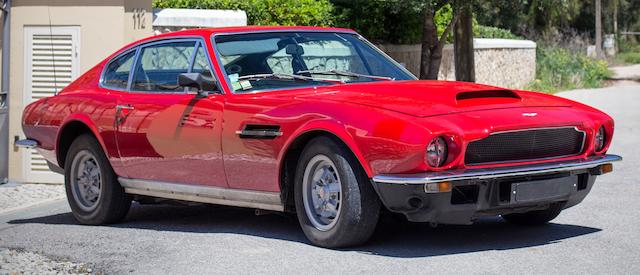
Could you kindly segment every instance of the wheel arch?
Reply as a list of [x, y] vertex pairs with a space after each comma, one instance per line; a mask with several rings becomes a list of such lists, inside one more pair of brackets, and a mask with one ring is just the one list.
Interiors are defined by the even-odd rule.
[[280, 158], [279, 171], [279, 181], [281, 193], [281, 198], [286, 210], [291, 212], [295, 211], [294, 195], [293, 190], [296, 169], [298, 160], [307, 144], [312, 140], [319, 137], [327, 137], [348, 149], [354, 158], [360, 165], [360, 167], [364, 170], [368, 177], [372, 177], [370, 168], [352, 138], [345, 132], [334, 131], [324, 128], [315, 128], [302, 131], [286, 145]]
[[77, 137], [84, 134], [88, 134], [94, 137], [98, 141], [102, 148], [103, 152], [107, 152], [102, 138], [98, 133], [97, 129], [90, 119], [80, 116], [74, 116], [67, 119], [58, 132], [58, 136], [56, 142], [56, 157], [59, 167], [64, 169], [66, 157], [72, 143]]

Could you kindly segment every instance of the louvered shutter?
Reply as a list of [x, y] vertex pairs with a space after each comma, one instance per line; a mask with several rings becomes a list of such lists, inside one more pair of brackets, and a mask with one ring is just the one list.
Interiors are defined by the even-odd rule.
[[[24, 101], [25, 105], [42, 98], [52, 96], [70, 83], [78, 76], [79, 38], [79, 27], [25, 27], [25, 78]], [[35, 150], [25, 150], [24, 160], [24, 180], [28, 182], [51, 183], [63, 183], [63, 177], [50, 171], [44, 158]]]

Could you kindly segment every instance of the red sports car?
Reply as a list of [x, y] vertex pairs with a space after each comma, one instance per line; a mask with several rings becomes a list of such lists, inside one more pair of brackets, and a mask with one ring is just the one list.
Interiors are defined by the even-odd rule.
[[591, 190], [597, 176], [612, 171], [611, 163], [622, 158], [606, 154], [615, 126], [610, 117], [594, 108], [546, 94], [505, 89], [470, 83], [419, 80], [355, 32], [347, 29], [300, 27], [237, 27], [233, 28], [188, 30], [151, 37], [128, 45], [95, 66], [55, 96], [39, 100], [24, 108], [23, 129], [28, 139], [17, 141], [18, 146], [35, 147], [48, 161], [51, 169], [64, 174], [68, 200], [75, 218], [82, 224], [107, 224], [122, 220], [134, 200], [171, 199], [296, 213], [302, 228], [311, 243], [328, 248], [362, 244], [370, 238], [382, 210], [403, 214], [409, 221], [451, 224], [469, 224], [481, 216], [502, 216], [506, 221], [521, 224], [543, 224], [555, 218], [564, 209], [580, 203]]

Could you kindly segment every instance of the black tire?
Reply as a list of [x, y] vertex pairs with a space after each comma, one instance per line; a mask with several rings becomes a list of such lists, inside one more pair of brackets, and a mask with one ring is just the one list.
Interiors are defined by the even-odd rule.
[[[75, 139], [71, 145], [66, 157], [65, 164], [65, 184], [67, 199], [71, 208], [73, 215], [78, 222], [82, 224], [93, 225], [99, 225], [115, 223], [123, 219], [128, 212], [131, 205], [132, 200], [131, 196], [126, 194], [121, 186], [117, 181], [117, 177], [112, 168], [99, 143], [93, 136], [87, 135], [81, 135]], [[88, 210], [83, 209], [80, 205], [82, 202], [76, 197], [74, 197], [74, 192], [79, 193], [73, 190], [74, 186], [72, 182], [71, 168], [74, 162], [74, 158], [78, 157], [82, 151], [83, 156], [92, 156], [97, 164], [100, 172], [100, 194], [95, 203], [94, 209]]]
[[516, 213], [512, 214], [502, 215], [502, 218], [506, 221], [513, 224], [520, 225], [531, 226], [542, 225], [546, 224], [557, 217], [561, 212], [563, 208], [563, 204], [558, 203], [550, 205], [548, 209], [543, 210], [539, 210], [522, 213]]
[[[374, 231], [378, 221], [381, 203], [366, 174], [361, 167], [359, 163], [347, 148], [327, 137], [319, 137], [312, 140], [305, 148], [299, 160], [295, 175], [295, 203], [298, 220], [306, 237], [315, 245], [328, 248], [335, 248], [360, 245], [369, 240]], [[324, 155], [332, 161], [337, 171], [341, 188], [340, 195], [341, 199], [336, 220], [332, 227], [327, 230], [320, 230], [311, 222], [304, 205], [303, 191], [303, 181], [305, 170], [311, 159], [319, 155]]]

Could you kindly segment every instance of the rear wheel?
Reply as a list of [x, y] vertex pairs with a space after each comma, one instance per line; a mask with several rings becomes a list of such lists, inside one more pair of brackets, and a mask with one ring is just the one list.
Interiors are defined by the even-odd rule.
[[556, 204], [552, 204], [548, 209], [542, 210], [533, 211], [522, 213], [517, 213], [505, 215], [502, 215], [502, 218], [508, 222], [519, 225], [542, 225], [547, 223], [556, 218], [561, 212], [563, 208], [563, 204], [560, 203]]
[[125, 217], [130, 207], [132, 199], [129, 195], [125, 194], [123, 189], [117, 181], [117, 177], [96, 139], [89, 135], [82, 135], [75, 139], [71, 145], [65, 160], [65, 183], [67, 198], [74, 216], [80, 223], [93, 225], [106, 224], [117, 222]]
[[374, 232], [378, 220], [380, 209], [380, 202], [368, 178], [357, 161], [345, 147], [326, 137], [320, 137], [311, 141], [304, 150], [298, 164], [294, 191], [297, 216], [305, 234], [312, 243], [319, 246], [332, 248], [358, 245], [367, 241]]

